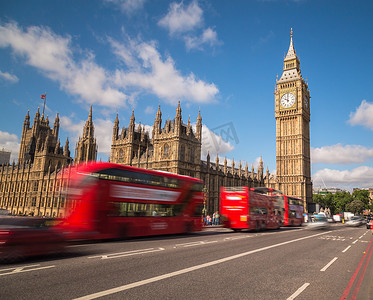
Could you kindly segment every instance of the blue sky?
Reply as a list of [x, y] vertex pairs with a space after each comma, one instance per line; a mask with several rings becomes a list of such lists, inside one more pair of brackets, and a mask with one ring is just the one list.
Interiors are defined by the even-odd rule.
[[213, 161], [218, 153], [221, 161], [225, 158], [256, 167], [260, 156], [271, 173], [276, 169], [274, 101], [276, 75], [281, 76], [284, 56], [289, 48], [291, 27], [293, 32], [294, 46], [301, 63], [302, 76], [307, 79], [311, 95], [311, 144], [312, 176], [314, 187], [373, 187], [373, 76], [372, 1], [269, 0], [227, 1], [100, 0], [84, 1], [0, 1], [0, 92], [1, 98], [0, 147], [12, 151], [12, 159], [17, 157], [23, 121], [29, 108], [32, 121], [38, 106], [44, 106], [39, 96], [47, 92], [46, 112], [52, 125], [58, 111], [61, 121], [60, 137], [62, 146], [69, 137], [72, 155], [88, 115], [89, 107], [93, 104], [93, 118], [99, 149], [99, 158], [106, 161], [109, 157], [113, 122], [118, 112], [120, 125], [128, 127], [130, 115], [134, 109], [136, 122], [148, 126], [153, 124], [158, 105], [161, 106], [163, 123], [175, 117], [177, 102], [181, 102], [183, 121], [195, 123], [200, 109], [203, 123], [203, 160], [208, 150]]

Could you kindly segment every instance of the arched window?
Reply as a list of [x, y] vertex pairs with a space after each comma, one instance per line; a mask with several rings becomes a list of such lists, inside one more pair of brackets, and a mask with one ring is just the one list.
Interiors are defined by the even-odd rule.
[[169, 144], [165, 144], [163, 147], [163, 152], [162, 154], [164, 154], [161, 156], [165, 157], [169, 157], [170, 153], [170, 148]]
[[120, 149], [119, 152], [119, 157], [118, 157], [121, 162], [124, 158], [124, 153], [123, 149]]
[[193, 163], [194, 163], [194, 161], [195, 151], [193, 147], [192, 147], [190, 151], [190, 162]]
[[180, 159], [181, 161], [185, 161], [185, 146], [183, 145], [181, 145], [180, 150]]

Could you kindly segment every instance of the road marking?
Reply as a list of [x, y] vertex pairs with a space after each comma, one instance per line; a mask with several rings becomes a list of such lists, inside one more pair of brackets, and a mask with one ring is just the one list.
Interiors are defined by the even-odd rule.
[[254, 237], [252, 236], [241, 236], [237, 237], [232, 237], [224, 238], [224, 240], [236, 240], [245, 238]]
[[165, 250], [164, 248], [147, 248], [149, 249], [144, 249], [129, 251], [117, 253], [108, 254], [95, 256], [89, 257], [87, 258], [92, 258], [109, 259], [123, 257], [142, 254], [148, 253], [157, 252]]
[[340, 241], [345, 241], [346, 239], [345, 237], [341, 236], [334, 236], [330, 235], [332, 236], [319, 237], [319, 239], [327, 240]]
[[352, 243], [352, 244], [356, 244], [357, 241], [358, 243], [358, 239], [353, 242]]
[[[364, 261], [367, 253], [369, 252], [371, 245], [373, 241], [373, 239], [372, 239], [366, 250], [364, 255], [359, 263], [358, 267], [356, 268], [355, 272], [352, 276], [345, 290], [340, 299], [347, 299], [347, 297], [354, 282], [357, 276]], [[369, 258], [370, 260], [370, 255]]]
[[184, 274], [215, 265], [219, 264], [256, 253], [274, 248], [285, 245], [312, 238], [322, 235], [327, 234], [332, 232], [330, 231], [320, 233], [280, 243], [245, 252], [206, 263], [183, 269], [173, 272], [157, 276], [129, 284], [124, 285], [114, 288], [91, 294], [74, 299], [77, 300], [84, 300], [93, 299], [105, 296], [127, 290], [165, 279], [174, 277], [179, 275]]
[[337, 257], [334, 258], [325, 266], [319, 271], [323, 272], [327, 270], [325, 269], [329, 269], [327, 268], [339, 258]]
[[40, 266], [40, 264], [36, 264], [38, 265], [33, 265], [23, 266], [12, 268], [4, 269], [0, 270], [0, 272], [12, 270], [14, 271], [4, 273], [0, 273], [0, 276], [15, 274], [26, 272], [39, 270], [51, 268], [55, 267], [54, 265], [50, 266], [40, 267], [36, 268], [32, 268], [35, 267]]
[[360, 289], [361, 284], [364, 278], [366, 270], [372, 255], [372, 248], [370, 248], [369, 252], [370, 252], [365, 262], [363, 270], [362, 270], [359, 278], [352, 295], [351, 299], [356, 299]]
[[351, 245], [349, 246], [341, 252], [345, 253], [350, 247], [351, 249]]
[[304, 284], [293, 294], [288, 298], [286, 299], [288, 300], [292, 300], [294, 299], [304, 291], [310, 284], [311, 283], [306, 283]]
[[180, 244], [176, 244], [174, 248], [179, 247], [191, 247], [195, 246], [208, 244], [213, 243], [219, 242], [217, 241], [197, 241], [199, 242], [195, 242]]

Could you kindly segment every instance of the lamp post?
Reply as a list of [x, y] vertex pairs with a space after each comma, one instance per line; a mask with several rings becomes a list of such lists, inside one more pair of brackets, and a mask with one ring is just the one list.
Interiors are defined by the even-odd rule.
[[203, 206], [202, 213], [205, 218], [206, 215], [206, 196], [208, 192], [207, 187], [206, 189], [206, 184], [203, 189], [203, 194], [204, 192], [203, 199]]

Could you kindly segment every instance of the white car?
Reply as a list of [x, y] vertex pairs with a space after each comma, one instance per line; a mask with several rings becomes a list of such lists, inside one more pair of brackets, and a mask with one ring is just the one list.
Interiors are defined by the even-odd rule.
[[328, 228], [330, 227], [330, 223], [328, 221], [327, 217], [319, 215], [311, 218], [310, 222], [305, 223], [306, 228], [313, 229], [323, 229]]
[[350, 217], [352, 218], [346, 222], [346, 224], [347, 226], [358, 227], [364, 224], [365, 222], [364, 218], [363, 218], [359, 216], [352, 216], [354, 217]]

